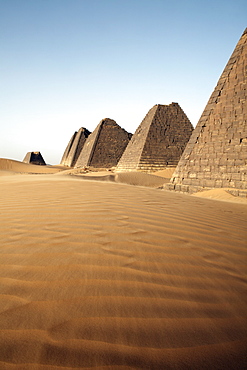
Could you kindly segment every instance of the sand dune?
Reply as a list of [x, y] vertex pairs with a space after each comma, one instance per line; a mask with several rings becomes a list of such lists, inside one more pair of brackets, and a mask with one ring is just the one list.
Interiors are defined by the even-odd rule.
[[67, 167], [59, 166], [48, 166], [34, 165], [21, 162], [14, 160], [7, 159], [3, 158], [0, 158], [0, 176], [3, 175], [8, 175], [12, 173], [23, 173], [44, 174], [50, 174], [58, 172], [62, 170]]
[[229, 193], [227, 188], [219, 188], [215, 189], [207, 190], [196, 193], [193, 194], [193, 196], [204, 198], [217, 200], [231, 202], [247, 204], [247, 199], [246, 197], [242, 197], [234, 196], [230, 193]]
[[[246, 220], [247, 210], [246, 205], [215, 201], [151, 188], [118, 183], [126, 182], [151, 181], [149, 176], [135, 175], [111, 174], [102, 174], [86, 180], [78, 176], [36, 175], [3, 176], [0, 180], [1, 233], [0, 282], [0, 369], [7, 369], [223, 369], [246, 369], [247, 306], [246, 297], [246, 241], [247, 231]], [[114, 176], [109, 180], [99, 182], [100, 176]]]
[[141, 172], [121, 172], [115, 173], [111, 171], [102, 170], [97, 172], [87, 171], [83, 169], [69, 169], [56, 174], [61, 176], [66, 175], [78, 176], [86, 180], [102, 181], [107, 182], [113, 182], [146, 187], [157, 188], [161, 187], [170, 180], [171, 175], [170, 175], [172, 171], [170, 169], [167, 171], [158, 171], [160, 172], [150, 174]]
[[156, 175], [138, 172], [116, 173], [111, 174], [104, 172], [97, 173], [89, 173], [79, 176], [85, 180], [88, 180], [112, 182], [118, 183], [138, 186], [142, 186], [154, 188], [163, 187], [164, 183], [169, 181], [169, 180]]
[[170, 179], [171, 178], [173, 173], [174, 173], [176, 167], [169, 167], [163, 170], [157, 171], [153, 173], [154, 175], [159, 176]]

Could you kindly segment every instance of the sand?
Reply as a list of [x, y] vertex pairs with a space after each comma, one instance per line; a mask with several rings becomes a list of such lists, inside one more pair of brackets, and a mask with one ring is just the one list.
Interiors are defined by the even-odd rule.
[[[22, 174], [16, 162], [9, 171], [4, 165], [1, 171], [6, 173], [0, 177], [0, 254], [0, 369], [7, 369], [222, 369], [243, 369], [247, 367], [246, 354], [247, 338], [246, 265], [247, 205], [175, 193], [155, 188], [149, 175], [123, 175], [125, 183], [114, 174], [90, 174], [86, 180], [84, 174], [75, 175], [55, 174]], [[127, 183], [139, 182], [135, 187]]]
[[223, 188], [221, 189], [213, 189], [197, 192], [199, 193], [194, 193], [193, 196], [210, 199], [225, 201], [230, 202], [240, 203], [245, 204], [247, 205], [247, 198], [245, 197], [232, 196], [234, 195], [227, 191], [232, 189]]
[[59, 172], [67, 168], [68, 167], [60, 166], [53, 166], [45, 165], [47, 166], [40, 165], [36, 165], [28, 164], [23, 162], [19, 162], [19, 161], [2, 158], [0, 158], [0, 176], [14, 174], [26, 173], [33, 174], [51, 174]]

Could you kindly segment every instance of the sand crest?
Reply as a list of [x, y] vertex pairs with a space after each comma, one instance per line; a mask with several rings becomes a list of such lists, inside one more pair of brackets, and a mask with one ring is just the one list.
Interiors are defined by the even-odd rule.
[[[0, 277], [0, 369], [9, 369], [167, 369], [245, 369], [247, 336], [246, 263], [247, 205], [222, 202], [140, 186], [124, 185], [120, 174], [107, 174], [115, 181], [102, 181], [72, 176], [46, 175], [33, 175], [3, 176], [0, 180], [0, 246]], [[144, 174], [143, 181], [150, 177]]]
[[131, 172], [115, 173], [111, 174], [103, 172], [98, 173], [90, 173], [79, 176], [84, 179], [88, 180], [112, 182], [131, 185], [148, 187], [155, 188], [163, 187], [164, 183], [170, 181], [157, 175], [138, 172]]
[[30, 164], [14, 160], [7, 159], [3, 158], [0, 158], [0, 176], [3, 175], [7, 175], [21, 173], [46, 174], [50, 174], [58, 172], [66, 168], [67, 167], [59, 166], [48, 166], [50, 165], [43, 166]]

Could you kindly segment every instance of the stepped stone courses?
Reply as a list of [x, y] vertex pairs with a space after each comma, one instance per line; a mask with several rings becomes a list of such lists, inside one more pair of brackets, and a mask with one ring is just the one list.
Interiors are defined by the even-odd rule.
[[246, 82], [247, 78], [247, 28], [239, 41], [222, 74], [190, 139], [169, 184], [165, 185], [167, 189], [192, 193], [203, 189], [216, 188], [232, 188], [231, 192], [235, 195], [240, 195], [245, 196], [247, 187], [247, 95]]
[[120, 158], [128, 143], [131, 136], [128, 132], [123, 129], [113, 120], [106, 118], [101, 121], [93, 132], [87, 140], [83, 148], [75, 165], [75, 167], [85, 167], [89, 166], [97, 168], [110, 168], [116, 166]]
[[139, 171], [150, 172], [164, 169], [168, 166], [176, 166], [191, 135], [193, 128], [189, 120], [183, 111], [177, 103], [173, 103], [169, 105], [156, 105], [152, 108], [149, 111], [137, 129], [120, 160], [116, 169], [116, 171]]
[[85, 128], [80, 128], [79, 131], [74, 133], [67, 146], [61, 161], [60, 164], [65, 166], [74, 167], [77, 160], [86, 141], [86, 140], [91, 133], [90, 131], [89, 131]]
[[24, 158], [23, 161], [24, 163], [28, 163], [36, 165], [46, 165], [46, 164], [40, 152], [28, 152]]

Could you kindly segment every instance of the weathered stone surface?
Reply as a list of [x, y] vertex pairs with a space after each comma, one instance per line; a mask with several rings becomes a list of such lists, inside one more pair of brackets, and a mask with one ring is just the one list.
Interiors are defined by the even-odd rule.
[[74, 167], [77, 160], [86, 141], [91, 132], [85, 128], [84, 129], [83, 127], [79, 129], [79, 131], [74, 133], [67, 146], [61, 161], [60, 164], [65, 166]]
[[75, 167], [85, 167], [89, 166], [97, 168], [110, 168], [117, 165], [119, 160], [129, 141], [131, 134], [130, 134], [119, 126], [115, 121], [108, 118], [106, 118], [101, 121], [93, 132], [88, 138], [81, 152], [75, 165]]
[[152, 108], [149, 111], [137, 129], [121, 158], [117, 166], [116, 171], [141, 171], [150, 172], [163, 169], [169, 166], [173, 166], [177, 164], [188, 141], [194, 128], [183, 111], [177, 103], [173, 103], [169, 105], [156, 105]]
[[241, 189], [247, 189], [247, 91], [246, 87], [247, 77], [247, 28], [239, 41], [222, 74], [191, 137], [187, 145], [170, 182], [164, 187], [172, 190], [183, 191], [195, 191], [205, 188], [214, 188], [223, 187]]
[[72, 136], [65, 150], [60, 163], [61, 165], [65, 165], [65, 162], [70, 150], [76, 136], [77, 132], [77, 130]]
[[28, 152], [24, 158], [23, 161], [24, 163], [28, 163], [36, 165], [46, 165], [46, 164], [40, 152]]

